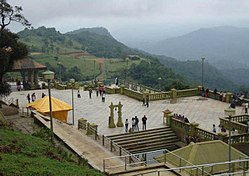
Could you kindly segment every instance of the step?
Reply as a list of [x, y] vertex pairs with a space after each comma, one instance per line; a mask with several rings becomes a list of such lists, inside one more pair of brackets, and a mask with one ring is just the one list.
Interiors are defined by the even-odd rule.
[[176, 138], [173, 138], [169, 139], [166, 141], [167, 140], [163, 141], [159, 140], [148, 142], [144, 142], [136, 143], [132, 144], [122, 145], [122, 147], [129, 151], [130, 150], [136, 148], [140, 148], [146, 146], [146, 147], [159, 145], [162, 144], [173, 144], [179, 141], [180, 140]]
[[146, 138], [153, 137], [161, 136], [162, 137], [170, 135], [174, 135], [175, 137], [175, 133], [173, 132], [160, 132], [160, 133], [144, 134], [139, 135], [141, 136], [137, 136], [123, 137], [125, 138], [121, 137], [119, 138], [121, 139], [110, 139], [113, 141], [117, 143], [124, 141], [128, 141], [137, 140], [139, 139], [142, 140]]
[[118, 138], [120, 136], [128, 136], [137, 134], [146, 133], [150, 133], [154, 131], [154, 132], [157, 131], [166, 131], [164, 130], [168, 131], [166, 130], [172, 131], [170, 127], [165, 127], [161, 128], [151, 129], [143, 131], [138, 131], [129, 133], [125, 133], [112, 135], [107, 135], [106, 137], [114, 139], [117, 137]]
[[180, 140], [174, 135], [169, 135], [167, 136], [162, 136], [158, 137], [158, 136], [155, 137], [153, 136], [149, 138], [136, 139], [131, 141], [127, 140], [129, 141], [118, 142], [117, 144], [123, 146], [138, 144], [142, 143], [146, 143], [156, 141], [167, 141], [171, 139], [175, 139]]
[[174, 150], [179, 148], [179, 147], [173, 144], [168, 145], [164, 144], [160, 144], [162, 145], [158, 145], [154, 147], [145, 147], [137, 149], [130, 150], [129, 152], [133, 154], [139, 153], [143, 153], [148, 152], [159, 150], [166, 149], [170, 151]]

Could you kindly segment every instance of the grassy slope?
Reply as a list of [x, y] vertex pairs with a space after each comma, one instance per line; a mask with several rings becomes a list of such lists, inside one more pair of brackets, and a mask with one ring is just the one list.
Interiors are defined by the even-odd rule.
[[32, 136], [23, 134], [19, 132], [6, 129], [0, 129], [0, 175], [59, 175], [63, 176], [74, 175], [105, 175], [87, 167], [79, 166], [72, 162], [66, 161], [62, 155], [49, 143], [39, 138]]
[[[59, 70], [58, 62], [62, 62], [60, 63], [69, 70], [71, 68], [75, 66], [77, 66], [80, 70], [83, 77], [88, 76], [93, 77], [94, 73], [96, 75], [100, 73], [101, 71], [99, 60], [100, 58], [95, 57], [90, 55], [86, 56], [75, 57], [71, 55], [61, 55], [43, 54], [39, 54], [37, 55], [33, 55], [34, 59], [38, 62], [44, 65], [47, 62]], [[105, 64], [103, 68], [105, 70], [99, 78], [103, 79], [107, 79], [109, 77], [114, 75], [119, 72], [120, 69], [126, 69], [127, 67], [127, 62], [122, 60], [122, 59], [117, 58], [114, 58], [110, 59], [103, 59], [106, 61], [102, 64]], [[140, 60], [135, 60], [133, 61], [129, 60], [128, 63], [128, 67], [129, 67], [133, 64], [138, 64], [142, 61]], [[95, 62], [95, 72], [94, 71], [94, 60]], [[56, 61], [55, 57], [58, 57], [58, 60]]]

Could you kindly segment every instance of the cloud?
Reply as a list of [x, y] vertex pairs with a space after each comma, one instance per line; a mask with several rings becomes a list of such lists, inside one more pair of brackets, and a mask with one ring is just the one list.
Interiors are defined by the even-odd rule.
[[241, 24], [246, 24], [249, 18], [249, 1], [243, 0], [163, 0], [71, 0], [73, 1], [65, 0], [9, 0], [8, 2], [12, 5], [19, 5], [23, 7], [23, 15], [36, 27], [44, 25], [45, 26], [55, 27], [64, 32], [82, 27], [104, 26], [114, 31], [121, 28], [125, 28], [137, 26], [148, 26], [152, 25], [159, 26], [177, 26], [192, 25], [199, 26], [203, 25], [232, 24], [239, 20]]

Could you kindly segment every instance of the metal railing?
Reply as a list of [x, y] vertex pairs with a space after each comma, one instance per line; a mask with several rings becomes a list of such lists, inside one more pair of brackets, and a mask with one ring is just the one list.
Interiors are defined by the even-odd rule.
[[[167, 155], [171, 154], [174, 158], [175, 157], [179, 159], [179, 166], [182, 167], [183, 165], [190, 165], [196, 169], [200, 172], [202, 172], [208, 175], [212, 175], [207, 172], [201, 167], [196, 166], [190, 162], [179, 156], [173, 153], [166, 149], [161, 149], [163, 150], [158, 150], [149, 152], [132, 154], [128, 155], [119, 156], [115, 157], [105, 158], [103, 160], [103, 168], [104, 172], [108, 169], [112, 169], [113, 172], [115, 170], [113, 169], [122, 168], [123, 168], [123, 172], [124, 171], [128, 170], [128, 168], [133, 168], [133, 170], [135, 166], [140, 166], [142, 165], [147, 166], [150, 161], [157, 161], [154, 159], [150, 160], [144, 159], [146, 160], [139, 160], [137, 156], [142, 155], [142, 156], [145, 155], [145, 156], [151, 154], [161, 152], [164, 154], [164, 159], [163, 163], [165, 164], [170, 161], [168, 161]], [[110, 161], [111, 164], [112, 163], [116, 163], [114, 162], [118, 160], [122, 160], [126, 161], [122, 164], [117, 165], [107, 166], [107, 161]], [[133, 162], [133, 163], [128, 162], [127, 158], [130, 158], [133, 157], [137, 158], [137, 162]], [[180, 167], [179, 171], [181, 172], [184, 171], [184, 167], [182, 170]], [[178, 166], [178, 163], [174, 163], [172, 164], [177, 164]], [[191, 167], [189, 166], [186, 168]], [[113, 160], [111, 161], [109, 160]], [[170, 163], [172, 163], [171, 161]], [[120, 172], [120, 169], [119, 170]]]
[[[171, 171], [190, 170], [194, 171], [196, 172], [191, 172], [192, 174], [190, 175], [199, 175], [203, 176], [208, 175], [213, 175], [222, 176], [242, 174], [244, 176], [247, 174], [245, 173], [249, 173], [248, 167], [249, 159], [242, 159], [244, 160], [238, 159], [240, 160], [234, 160], [230, 162], [222, 162], [206, 164], [190, 166], [177, 167], [173, 168], [165, 169], [160, 169], [137, 174], [129, 175], [132, 176], [145, 176], [149, 174], [157, 174], [157, 176], [159, 176], [163, 173]], [[206, 172], [205, 169], [210, 168], [212, 168], [209, 170], [213, 171], [213, 167], [223, 165], [227, 165], [229, 166], [230, 164], [234, 165], [236, 164], [240, 166], [240, 170], [235, 171], [235, 170], [229, 173], [229, 172], [225, 170], [221, 173], [217, 173], [217, 174], [211, 172], [209, 173]], [[201, 172], [199, 172], [199, 168], [201, 168]]]

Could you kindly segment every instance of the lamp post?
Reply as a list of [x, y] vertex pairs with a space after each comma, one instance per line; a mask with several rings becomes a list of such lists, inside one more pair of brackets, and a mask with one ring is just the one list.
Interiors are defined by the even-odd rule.
[[205, 58], [201, 58], [202, 60], [202, 87], [204, 87], [204, 62]]
[[161, 82], [162, 78], [160, 77], [158, 78], [159, 82], [159, 88], [161, 92]]
[[127, 75], [128, 71], [128, 58], [126, 58], [126, 66], [125, 75], [125, 79], [124, 84], [126, 84]]
[[94, 60], [94, 79], [93, 79], [95, 83], [96, 78], [95, 77], [95, 72], [96, 60]]
[[53, 131], [53, 123], [52, 108], [51, 93], [51, 80], [55, 79], [54, 78], [54, 72], [48, 70], [48, 71], [43, 72], [42, 75], [43, 73], [43, 78], [48, 81], [48, 86], [49, 100], [50, 116], [50, 122], [51, 138], [52, 143], [53, 141], [54, 136]]
[[70, 79], [69, 82], [71, 83], [72, 91], [72, 125], [74, 125], [74, 95], [73, 88], [75, 81], [75, 79]]
[[61, 84], [61, 71], [62, 63], [60, 62], [59, 61], [57, 65], [59, 65], [59, 77], [60, 75], [59, 81]]
[[228, 153], [229, 151], [228, 155], [229, 165], [229, 175], [231, 172], [231, 162], [230, 164], [231, 160], [231, 118], [234, 114], [235, 116], [235, 110], [236, 109], [230, 108], [223, 110], [225, 111], [225, 115], [227, 115], [229, 119], [229, 139], [228, 143], [229, 147]]

